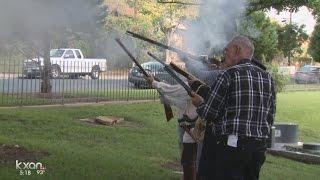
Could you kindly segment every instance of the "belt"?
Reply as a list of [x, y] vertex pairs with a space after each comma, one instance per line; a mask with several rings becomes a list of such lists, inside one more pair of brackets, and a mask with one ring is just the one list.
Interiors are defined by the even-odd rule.
[[195, 124], [181, 124], [180, 127], [185, 127], [189, 129], [196, 127], [195, 126]]
[[249, 137], [242, 136], [238, 136], [238, 141], [247, 142], [251, 141], [249, 142], [262, 143], [266, 143], [266, 139], [264, 138]]
[[183, 122], [194, 123], [197, 119], [199, 117], [193, 118], [195, 119], [191, 119], [186, 115], [182, 115], [184, 116], [180, 119], [178, 119], [179, 124], [180, 123]]
[[194, 118], [195, 119], [191, 119], [186, 115], [182, 115], [184, 116], [180, 119], [178, 119], [178, 122], [181, 127], [184, 126], [190, 129], [190, 128], [194, 128], [195, 127], [195, 123], [198, 117]]
[[[238, 136], [238, 143], [237, 141], [238, 146], [245, 146], [249, 144], [253, 144], [258, 146], [263, 145], [265, 145], [267, 140], [264, 138], [248, 137], [242, 136]], [[228, 139], [228, 135], [224, 135], [222, 136], [218, 136], [216, 137], [217, 141], [217, 144], [227, 145]]]

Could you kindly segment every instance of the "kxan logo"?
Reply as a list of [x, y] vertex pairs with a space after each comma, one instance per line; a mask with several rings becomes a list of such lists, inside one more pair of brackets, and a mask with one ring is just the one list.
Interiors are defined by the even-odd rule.
[[16, 169], [19, 170], [43, 170], [45, 169], [44, 165], [40, 162], [19, 162], [17, 159], [16, 162]]

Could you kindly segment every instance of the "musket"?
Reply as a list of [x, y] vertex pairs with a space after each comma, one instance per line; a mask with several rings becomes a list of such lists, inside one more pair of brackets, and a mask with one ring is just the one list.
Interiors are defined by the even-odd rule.
[[[182, 86], [187, 92], [190, 97], [192, 97], [194, 96], [190, 93], [192, 92], [191, 88], [180, 79], [171, 68], [171, 67], [166, 64], [162, 60], [151, 53], [149, 52], [147, 52], [148, 55], [155, 59], [155, 60], [163, 65], [165, 70]], [[190, 129], [185, 126], [182, 126], [182, 127], [185, 131], [188, 135], [189, 134], [192, 139], [196, 142], [197, 142], [197, 140], [190, 130]]]
[[192, 54], [185, 52], [177, 48], [166, 45], [151, 39], [138, 34], [130, 31], [127, 31], [125, 32], [135, 38], [137, 38], [141, 40], [145, 41], [158, 46], [162, 48], [176, 52], [176, 53], [184, 55], [193, 59], [198, 59], [202, 58], [200, 56], [196, 56]]
[[[171, 64], [169, 64], [174, 71], [175, 69], [175, 71], [183, 76], [188, 79], [191, 80], [194, 76], [186, 71], [177, 66], [175, 63], [171, 62], [169, 63]], [[198, 81], [202, 84], [205, 85], [205, 83], [199, 79], [196, 80]]]
[[[116, 41], [127, 54], [130, 58], [137, 66], [146, 77], [150, 77], [150, 75], [144, 70], [140, 64], [133, 56], [129, 51], [123, 44], [120, 39], [117, 38], [115, 39]], [[162, 97], [165, 111], [165, 113], [167, 121], [169, 121], [173, 118], [173, 114], [172, 110], [170, 106], [165, 99], [163, 94], [159, 91], [158, 92], [160, 95]]]
[[151, 53], [149, 52], [147, 52], [148, 55], [155, 59], [155, 60], [163, 65], [165, 70], [170, 74], [172, 78], [174, 78], [177, 82], [179, 84], [186, 90], [189, 96], [193, 97], [192, 95], [192, 91], [190, 87], [184, 82], [183, 81], [183, 80], [178, 77], [178, 76], [171, 67], [166, 64], [162, 60]]
[[211, 60], [213, 64], [217, 64], [219, 67], [219, 65], [221, 62], [214, 58], [209, 58], [206, 56], [200, 56], [194, 55], [190, 53], [188, 53], [184, 51], [174, 47], [166, 45], [154, 40], [143, 36], [136, 33], [130, 31], [126, 31], [127, 34], [133, 37], [150, 43], [165, 49], [175, 52], [179, 54], [195, 60], [199, 60], [204, 62], [206, 63], [210, 63]]
[[[197, 79], [197, 77], [195, 82], [193, 82], [194, 88], [196, 87], [196, 89], [193, 89], [195, 93], [199, 94], [201, 96], [205, 99], [207, 93], [210, 89], [210, 87], [205, 83], [199, 79]], [[172, 62], [170, 62], [170, 67], [178, 73], [190, 80], [194, 77], [194, 76], [182, 69]], [[192, 88], [192, 85], [191, 86]]]

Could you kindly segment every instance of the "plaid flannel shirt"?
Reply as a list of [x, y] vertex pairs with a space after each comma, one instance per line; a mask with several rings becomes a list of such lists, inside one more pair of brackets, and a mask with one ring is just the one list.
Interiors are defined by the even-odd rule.
[[222, 72], [217, 79], [217, 81], [211, 86], [211, 90], [206, 97], [205, 102], [200, 105], [197, 109], [198, 115], [207, 121], [214, 121], [214, 132], [217, 136], [233, 134], [239, 136], [262, 138], [267, 138], [270, 134], [270, 129], [274, 121], [276, 97], [274, 81], [269, 73], [250, 63], [250, 60], [245, 59], [236, 65]]

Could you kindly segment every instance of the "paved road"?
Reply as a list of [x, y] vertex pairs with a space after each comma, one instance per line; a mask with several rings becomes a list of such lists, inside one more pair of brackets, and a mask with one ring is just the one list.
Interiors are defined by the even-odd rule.
[[[101, 79], [97, 80], [87, 79], [51, 79], [52, 88], [52, 92], [60, 92], [64, 91], [73, 92], [86, 91], [84, 92], [101, 91], [106, 91], [114, 89], [121, 89], [125, 90], [126, 89], [133, 88], [132, 84], [128, 82], [128, 79], [124, 78], [113, 78], [111, 79]], [[40, 79], [24, 79], [15, 77], [17, 78], [0, 79], [0, 93], [21, 93], [40, 92]]]

